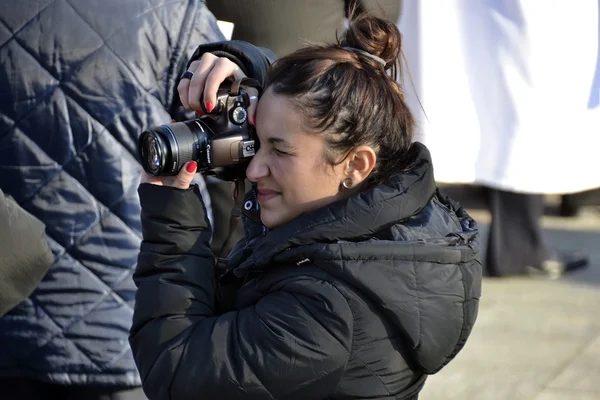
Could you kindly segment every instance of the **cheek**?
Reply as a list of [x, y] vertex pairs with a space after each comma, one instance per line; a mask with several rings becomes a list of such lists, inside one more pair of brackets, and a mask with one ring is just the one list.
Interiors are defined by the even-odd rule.
[[281, 183], [281, 187], [286, 189], [287, 197], [299, 203], [312, 202], [319, 199], [337, 194], [339, 187], [336, 177], [332, 174], [331, 170], [326, 170], [327, 166], [323, 166], [320, 160], [311, 160], [308, 162], [298, 162], [283, 164], [274, 175], [279, 183]]

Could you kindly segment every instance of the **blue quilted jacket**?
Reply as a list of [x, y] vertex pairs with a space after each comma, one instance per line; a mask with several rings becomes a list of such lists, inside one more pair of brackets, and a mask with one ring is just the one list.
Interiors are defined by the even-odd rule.
[[61, 384], [92, 384], [136, 386], [141, 383], [127, 342], [133, 311], [135, 288], [132, 278], [140, 243], [140, 208], [137, 192], [140, 170], [136, 152], [136, 141], [140, 132], [149, 126], [170, 122], [171, 118], [183, 118], [176, 94], [177, 77], [184, 71], [189, 57], [198, 44], [223, 40], [213, 16], [200, 0], [52, 0], [28, 1], [0, 0], [0, 188], [46, 225], [55, 263], [31, 297], [0, 320], [0, 376], [30, 377]]

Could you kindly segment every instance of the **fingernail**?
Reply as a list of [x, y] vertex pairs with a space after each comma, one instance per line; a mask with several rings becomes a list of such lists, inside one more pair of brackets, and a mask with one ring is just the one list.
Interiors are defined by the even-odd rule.
[[186, 166], [186, 170], [188, 173], [192, 173], [196, 172], [197, 166], [197, 162], [195, 161], [190, 161]]
[[175, 123], [176, 121], [177, 120], [173, 119], [172, 118], [171, 123]]
[[212, 111], [214, 107], [211, 101], [207, 101], [206, 104], [206, 108], [209, 113], [212, 112]]
[[202, 116], [204, 113], [202, 110], [194, 110], [197, 115]]
[[256, 117], [254, 116], [253, 115], [250, 119], [252, 125], [256, 125]]

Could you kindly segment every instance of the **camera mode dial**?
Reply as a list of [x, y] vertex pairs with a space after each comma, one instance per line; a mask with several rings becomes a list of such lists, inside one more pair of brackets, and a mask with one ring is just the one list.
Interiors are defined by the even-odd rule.
[[241, 125], [246, 122], [247, 118], [247, 111], [242, 102], [236, 102], [232, 108], [230, 112], [230, 120], [234, 123], [238, 125]]

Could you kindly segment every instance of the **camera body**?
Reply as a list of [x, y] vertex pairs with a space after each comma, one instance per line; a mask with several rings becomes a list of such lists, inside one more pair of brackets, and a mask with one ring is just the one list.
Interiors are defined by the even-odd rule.
[[149, 174], [154, 176], [177, 175], [181, 168], [189, 161], [196, 161], [198, 171], [205, 175], [212, 175], [223, 180], [231, 180], [245, 176], [245, 169], [257, 150], [258, 142], [254, 128], [248, 122], [248, 108], [250, 104], [249, 93], [237, 81], [230, 86], [220, 86], [217, 95], [217, 102], [213, 110], [197, 119], [158, 126], [145, 131], [139, 136], [138, 149], [143, 168]]

